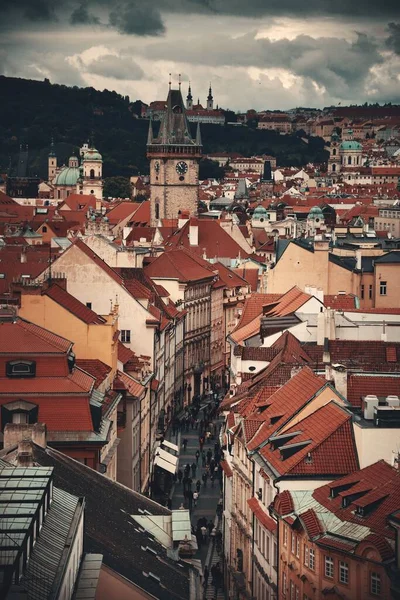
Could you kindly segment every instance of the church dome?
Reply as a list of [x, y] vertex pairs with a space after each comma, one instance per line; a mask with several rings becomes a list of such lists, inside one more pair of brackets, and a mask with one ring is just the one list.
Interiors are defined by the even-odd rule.
[[345, 141], [341, 143], [340, 148], [340, 150], [349, 151], [361, 151], [363, 146], [359, 143], [353, 140], [348, 140], [350, 141]]
[[54, 184], [57, 185], [73, 186], [77, 183], [79, 176], [79, 167], [64, 167], [56, 177]]
[[324, 216], [322, 210], [319, 206], [315, 206], [313, 207], [312, 207], [308, 215], [308, 218], [311, 219], [324, 219]]
[[262, 205], [258, 205], [254, 210], [253, 214], [253, 218], [258, 218], [267, 217], [267, 211]]
[[90, 148], [90, 149], [85, 151], [83, 155], [83, 160], [94, 161], [102, 161], [102, 155], [94, 148]]

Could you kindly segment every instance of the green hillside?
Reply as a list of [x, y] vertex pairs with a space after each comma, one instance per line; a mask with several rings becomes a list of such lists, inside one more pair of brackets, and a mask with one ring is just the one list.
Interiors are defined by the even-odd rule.
[[[109, 90], [100, 91], [90, 88], [82, 88], [51, 84], [47, 81], [33, 81], [0, 76], [1, 103], [0, 120], [0, 173], [8, 172], [9, 163], [16, 165], [20, 145], [28, 144], [30, 174], [47, 177], [47, 158], [52, 137], [60, 165], [84, 142], [91, 138], [104, 157], [104, 177], [121, 175], [126, 177], [140, 172], [148, 173], [148, 165], [145, 153], [148, 125], [148, 120], [134, 118], [128, 98]], [[323, 139], [311, 138], [308, 145], [297, 136], [281, 136], [275, 132], [254, 130], [246, 127], [202, 125], [202, 133], [204, 152], [238, 152], [246, 156], [264, 153], [276, 155], [279, 165], [301, 165], [307, 162], [321, 162], [327, 160], [327, 152], [323, 150]]]

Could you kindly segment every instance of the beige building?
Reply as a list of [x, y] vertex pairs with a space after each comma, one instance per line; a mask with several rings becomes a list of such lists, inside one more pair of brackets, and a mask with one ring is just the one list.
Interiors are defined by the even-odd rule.
[[400, 237], [400, 207], [393, 206], [391, 207], [380, 208], [378, 212], [378, 216], [375, 217], [374, 222], [375, 229], [378, 231], [386, 231], [391, 234], [392, 237]]

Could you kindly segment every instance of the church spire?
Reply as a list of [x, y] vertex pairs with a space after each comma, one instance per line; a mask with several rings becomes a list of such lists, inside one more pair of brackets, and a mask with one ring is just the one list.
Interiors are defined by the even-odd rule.
[[187, 110], [192, 110], [193, 106], [193, 98], [191, 90], [191, 85], [189, 80], [188, 94], [187, 95], [186, 102], [186, 106]]
[[207, 99], [207, 110], [213, 110], [213, 99], [211, 83], [210, 81], [209, 93]]
[[150, 116], [149, 125], [147, 141], [147, 145], [151, 145], [153, 141], [153, 133], [152, 120]]
[[198, 121], [197, 125], [196, 136], [196, 145], [198, 146], [202, 146], [202, 142], [201, 133], [200, 124]]

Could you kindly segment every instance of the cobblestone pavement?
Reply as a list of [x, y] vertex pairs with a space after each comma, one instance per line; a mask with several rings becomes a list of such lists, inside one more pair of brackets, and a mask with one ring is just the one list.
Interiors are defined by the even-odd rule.
[[[192, 507], [191, 516], [191, 523], [196, 529], [198, 519], [205, 517], [208, 521], [213, 521], [218, 530], [221, 522], [216, 515], [216, 508], [222, 494], [222, 484], [220, 478], [216, 478], [212, 484], [209, 479], [205, 485], [202, 480], [202, 476], [206, 469], [202, 467], [202, 461], [200, 456], [194, 478], [190, 472], [193, 481], [192, 490], [196, 489], [196, 483], [198, 479], [202, 481], [197, 505]], [[181, 431], [175, 436], [169, 435], [168, 439], [180, 447], [179, 468], [183, 470], [186, 464], [191, 465], [196, 462], [196, 452], [199, 448], [199, 431], [190, 427], [189, 431]], [[223, 564], [215, 546], [215, 540], [207, 535], [207, 541], [200, 546], [198, 551], [193, 558], [201, 560], [203, 568], [207, 565], [210, 571], [212, 566], [218, 563]], [[172, 494], [172, 509], [179, 509], [182, 503], [187, 509], [183, 493], [183, 484], [178, 482], [174, 486]], [[224, 595], [220, 589], [216, 597], [215, 590], [210, 573], [204, 596], [207, 600], [215, 599], [224, 600]], [[204, 444], [203, 448], [206, 452], [210, 449], [214, 452], [214, 444], [218, 440], [219, 430], [223, 420], [216, 418], [214, 422], [215, 426], [215, 437]], [[186, 450], [183, 449], [182, 441], [185, 437], [188, 441]]]

